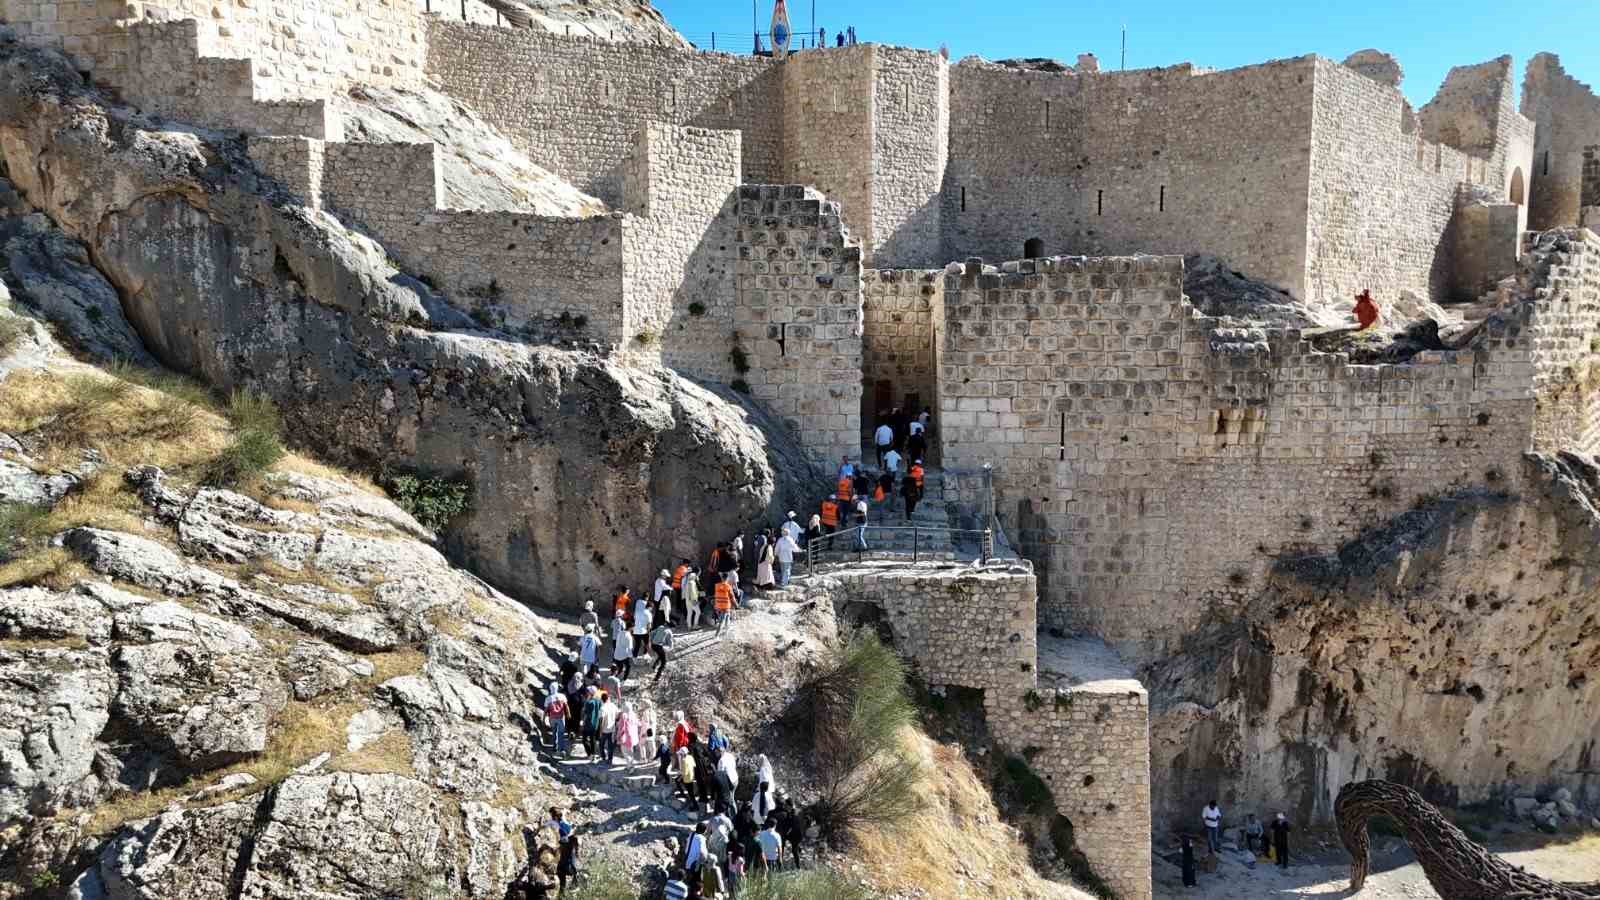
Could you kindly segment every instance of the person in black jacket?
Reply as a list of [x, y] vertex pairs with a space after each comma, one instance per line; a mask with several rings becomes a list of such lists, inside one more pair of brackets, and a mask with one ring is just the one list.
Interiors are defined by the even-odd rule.
[[1189, 836], [1184, 834], [1181, 841], [1181, 860], [1182, 884], [1187, 887], [1195, 886], [1197, 882], [1196, 875], [1196, 863], [1193, 845]]
[[1285, 813], [1279, 812], [1271, 827], [1275, 854], [1279, 868], [1288, 868], [1288, 835], [1292, 828], [1288, 822]]
[[908, 523], [911, 519], [915, 508], [921, 497], [921, 491], [912, 477], [908, 476], [902, 479], [901, 492], [905, 500], [905, 517]]

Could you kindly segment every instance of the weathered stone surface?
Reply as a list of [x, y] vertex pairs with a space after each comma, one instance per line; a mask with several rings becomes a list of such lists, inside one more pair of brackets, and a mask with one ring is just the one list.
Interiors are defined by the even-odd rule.
[[[100, 785], [94, 770], [96, 741], [107, 722], [116, 680], [109, 668], [104, 651], [41, 647], [16, 651], [0, 647], [0, 830], [29, 815], [43, 814], [93, 798]], [[12, 598], [0, 592], [0, 603]]]
[[1392, 54], [1371, 48], [1357, 51], [1346, 58], [1342, 63], [1347, 67], [1354, 69], [1372, 80], [1390, 87], [1398, 88], [1403, 78], [1403, 70], [1397, 59]]
[[319, 641], [297, 641], [283, 661], [282, 667], [296, 700], [305, 701], [343, 688], [354, 678], [371, 676], [374, 670], [370, 662], [359, 660]]

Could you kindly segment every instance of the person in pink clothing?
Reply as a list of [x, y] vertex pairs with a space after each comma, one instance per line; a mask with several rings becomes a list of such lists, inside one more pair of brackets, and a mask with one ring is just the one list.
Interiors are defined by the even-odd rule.
[[633, 702], [629, 701], [625, 704], [616, 724], [616, 742], [625, 760], [631, 759], [636, 753], [636, 748], [642, 734], [639, 724], [639, 719]]

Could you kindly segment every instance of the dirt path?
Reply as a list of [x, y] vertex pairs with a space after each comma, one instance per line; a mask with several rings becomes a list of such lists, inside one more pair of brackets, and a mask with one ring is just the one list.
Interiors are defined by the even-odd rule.
[[[1192, 898], [1196, 900], [1232, 900], [1257, 897], [1356, 898], [1363, 900], [1430, 900], [1439, 896], [1430, 886], [1421, 868], [1402, 845], [1398, 850], [1378, 857], [1368, 881], [1360, 893], [1349, 892], [1349, 869], [1346, 863], [1296, 865], [1284, 870], [1261, 860], [1252, 870], [1239, 863], [1224, 862], [1214, 874], [1200, 873], [1197, 887], [1183, 888], [1177, 867], [1158, 863], [1154, 893], [1157, 898]], [[1525, 840], [1518, 849], [1495, 848], [1505, 860], [1542, 876], [1567, 881], [1600, 879], [1600, 835], [1558, 837], [1540, 846], [1527, 847]]]

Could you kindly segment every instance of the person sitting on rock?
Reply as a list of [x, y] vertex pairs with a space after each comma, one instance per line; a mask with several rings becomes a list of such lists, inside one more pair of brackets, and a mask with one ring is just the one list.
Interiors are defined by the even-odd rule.
[[1354, 308], [1354, 313], [1359, 324], [1359, 330], [1365, 330], [1376, 324], [1379, 319], [1379, 310], [1369, 290], [1365, 289], [1357, 297], [1357, 302]]

